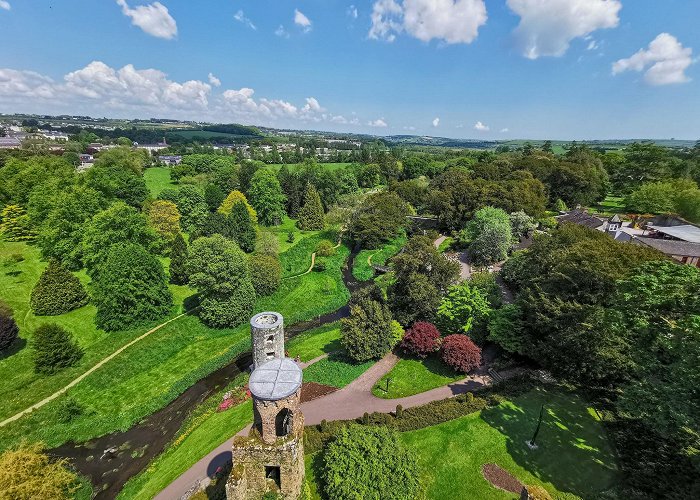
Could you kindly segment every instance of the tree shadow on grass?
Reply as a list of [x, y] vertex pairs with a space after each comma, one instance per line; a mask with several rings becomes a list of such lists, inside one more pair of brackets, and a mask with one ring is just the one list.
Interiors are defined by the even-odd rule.
[[341, 339], [336, 339], [331, 342], [327, 344], [322, 348], [322, 352], [323, 352], [330, 355], [330, 354], [344, 350]]
[[190, 311], [190, 315], [196, 315], [197, 313], [196, 311], [192, 311], [199, 306], [201, 301], [199, 293], [196, 293], [186, 298], [183, 301], [183, 307], [182, 305], [184, 311]]
[[2, 360], [10, 357], [17, 353], [26, 347], [27, 344], [27, 340], [19, 336], [8, 348], [0, 352], [0, 360]]
[[[583, 401], [573, 394], [536, 389], [513, 400], [481, 412], [482, 419], [506, 436], [508, 453], [516, 463], [544, 482], [551, 482], [559, 491], [572, 493], [587, 498], [595, 497], [599, 492], [609, 488], [615, 480], [616, 464], [602, 426], [588, 409]], [[536, 441], [538, 446], [536, 450], [530, 450], [526, 443], [533, 437], [542, 403], [546, 406], [542, 424]]]

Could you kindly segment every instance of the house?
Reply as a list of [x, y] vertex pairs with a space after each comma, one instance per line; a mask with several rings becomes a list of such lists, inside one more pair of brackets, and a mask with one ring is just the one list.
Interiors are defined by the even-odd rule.
[[19, 138], [15, 137], [0, 137], [0, 149], [16, 149], [21, 147], [21, 142]]
[[653, 248], [682, 263], [694, 266], [700, 268], [700, 243], [651, 237], [634, 237], [631, 243], [647, 246]]
[[140, 144], [136, 142], [133, 143], [135, 148], [148, 150], [151, 154], [158, 151], [168, 148], [169, 146], [164, 137], [162, 142], [154, 144]]
[[158, 157], [158, 161], [165, 164], [170, 166], [174, 165], [178, 165], [181, 164], [182, 160], [182, 156], [176, 155], [161, 155], [159, 156]]

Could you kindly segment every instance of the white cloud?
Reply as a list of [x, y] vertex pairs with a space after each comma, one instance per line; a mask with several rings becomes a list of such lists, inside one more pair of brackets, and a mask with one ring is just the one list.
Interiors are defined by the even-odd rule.
[[0, 9], [7, 10], [7, 11], [11, 10], [11, 6], [9, 2], [5, 0], [0, 0]]
[[616, 27], [619, 23], [619, 12], [622, 7], [620, 0], [507, 0], [508, 7], [522, 19], [514, 32], [516, 43], [523, 56], [533, 60], [543, 56], [560, 56], [564, 55], [573, 39], [586, 36], [597, 30]]
[[437, 127], [439, 126], [440, 118], [438, 117], [436, 117], [432, 122], [433, 127]]
[[234, 19], [239, 22], [245, 25], [254, 30], [257, 30], [257, 28], [253, 22], [247, 17], [245, 15], [243, 11], [244, 10], [238, 10], [234, 15]]
[[401, 3], [395, 0], [377, 0], [373, 5], [371, 17], [372, 25], [368, 34], [369, 38], [384, 40], [390, 42], [394, 41], [397, 34], [404, 32], [422, 41], [426, 42], [437, 39], [449, 44], [460, 43], [469, 44], [477, 38], [479, 28], [486, 23], [488, 17], [484, 0], [405, 0]]
[[385, 118], [379, 118], [381, 119], [372, 120], [368, 122], [368, 126], [376, 128], [384, 128], [388, 126], [388, 125], [384, 119]]
[[349, 122], [348, 121], [344, 116], [340, 115], [332, 115], [330, 119], [331, 122], [341, 124], [346, 124]]
[[321, 107], [317, 99], [313, 97], [308, 97], [310, 98], [306, 98], [306, 103], [302, 109], [303, 111], [308, 112], [317, 112], [321, 113], [327, 111]]
[[478, 131], [489, 131], [490, 129], [490, 127], [489, 126], [484, 124], [480, 121], [476, 121], [478, 122], [474, 125], [474, 129]]
[[286, 30], [283, 25], [281, 25], [275, 30], [274, 34], [279, 37], [284, 38], [289, 38], [289, 34]]
[[499, 131], [502, 133], [508, 133], [509, 131], [509, 129], [508, 128], [504, 128]]
[[692, 48], [683, 46], [674, 36], [667, 33], [661, 33], [649, 45], [647, 49], [641, 49], [629, 58], [619, 60], [612, 64], [613, 76], [629, 70], [640, 72], [645, 70], [644, 78], [647, 83], [657, 86], [689, 82], [690, 78], [685, 73], [686, 69], [693, 63], [692, 56]]
[[219, 87], [221, 84], [221, 83], [220, 79], [213, 75], [214, 74], [210, 72], [208, 75], [208, 80], [211, 85], [215, 87]]
[[312, 28], [312, 23], [307, 16], [297, 9], [295, 9], [294, 18], [294, 23], [302, 28], [305, 33], [309, 32]]
[[346, 11], [348, 16], [354, 19], [358, 19], [359, 13], [357, 7], [354, 5], [350, 5]]
[[177, 27], [176, 22], [169, 12], [167, 8], [159, 2], [155, 2], [151, 4], [142, 6], [138, 6], [132, 9], [125, 0], [116, 0], [117, 4], [122, 8], [122, 13], [131, 18], [132, 24], [139, 27], [146, 33], [159, 38], [170, 39], [174, 38], [177, 34]]
[[599, 46], [598, 42], [595, 40], [590, 40], [587, 46], [587, 51], [596, 50]]
[[53, 80], [36, 72], [30, 71], [22, 71], [10, 69], [4, 69], [0, 68], [0, 97], [36, 99], [34, 98], [40, 98], [51, 99], [55, 97], [55, 84]]

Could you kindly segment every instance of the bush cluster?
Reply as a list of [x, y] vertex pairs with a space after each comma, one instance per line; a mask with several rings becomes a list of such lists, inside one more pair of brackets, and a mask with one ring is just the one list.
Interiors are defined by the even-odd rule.
[[418, 322], [406, 331], [400, 345], [403, 350], [407, 352], [415, 355], [421, 358], [425, 358], [430, 354], [435, 352], [439, 349], [441, 336], [439, 331], [433, 324], [426, 322]]
[[0, 300], [0, 352], [10, 347], [18, 337], [19, 329], [13, 317], [12, 309]]
[[51, 316], [63, 314], [83, 306], [89, 301], [88, 296], [83, 286], [77, 277], [55, 260], [51, 259], [48, 266], [41, 275], [31, 294], [30, 303], [32, 309], [37, 316]]
[[441, 359], [454, 370], [458, 372], [467, 373], [481, 365], [481, 349], [467, 336], [460, 334], [456, 334], [445, 337], [442, 342]]

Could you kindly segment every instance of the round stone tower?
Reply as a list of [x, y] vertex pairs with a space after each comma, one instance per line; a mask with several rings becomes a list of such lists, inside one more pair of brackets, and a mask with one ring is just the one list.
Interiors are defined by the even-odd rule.
[[254, 369], [266, 362], [274, 359], [284, 357], [284, 331], [283, 318], [281, 314], [274, 312], [262, 312], [252, 317], [250, 321], [251, 327], [251, 335]]
[[295, 500], [299, 497], [304, 479], [304, 464], [303, 441], [304, 418], [300, 408], [300, 400], [302, 381], [302, 370], [294, 361], [284, 356], [284, 341], [283, 318], [278, 312], [263, 312], [251, 318], [251, 335], [253, 347], [254, 368], [249, 381], [249, 387], [253, 400], [254, 423], [248, 437], [237, 436], [234, 440], [232, 452], [233, 468], [226, 486], [228, 500], [260, 499], [267, 491], [274, 491], [286, 499]]

